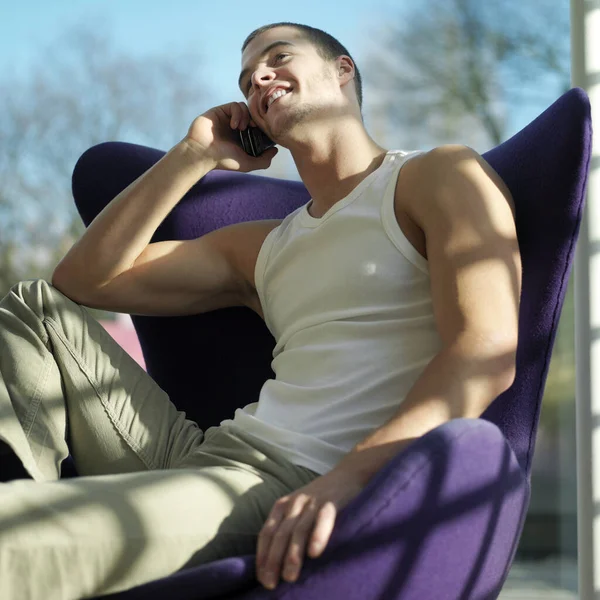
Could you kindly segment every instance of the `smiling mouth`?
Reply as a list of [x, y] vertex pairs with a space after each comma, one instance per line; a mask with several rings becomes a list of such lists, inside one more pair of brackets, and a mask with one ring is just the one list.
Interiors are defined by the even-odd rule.
[[265, 114], [267, 113], [271, 105], [278, 101], [281, 97], [285, 96], [291, 93], [292, 90], [285, 90], [281, 89], [283, 90], [279, 90], [272, 95], [268, 98], [265, 107]]

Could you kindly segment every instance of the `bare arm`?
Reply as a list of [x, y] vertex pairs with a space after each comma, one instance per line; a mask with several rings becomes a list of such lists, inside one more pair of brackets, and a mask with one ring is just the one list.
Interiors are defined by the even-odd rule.
[[188, 190], [214, 166], [208, 157], [203, 157], [190, 148], [188, 142], [184, 140], [176, 145], [158, 162], [115, 197], [93, 221], [84, 234], [74, 245], [56, 268], [53, 275], [53, 284], [63, 292], [81, 298], [95, 293], [121, 274], [132, 268], [145, 250], [159, 225]]
[[411, 196], [411, 215], [425, 234], [435, 318], [443, 347], [423, 371], [391, 419], [359, 443], [340, 462], [337, 468], [354, 473], [362, 480], [367, 481], [410, 442], [453, 418], [477, 418], [495, 398], [512, 384], [515, 376], [519, 305], [521, 285], [521, 263], [510, 192], [497, 174], [475, 151], [463, 146], [440, 146], [424, 156], [418, 181], [406, 182], [414, 192]]
[[249, 115], [238, 102], [212, 109], [196, 119], [186, 137], [172, 148], [165, 156], [112, 200], [96, 218], [54, 270], [52, 282], [55, 287], [79, 303], [106, 309], [147, 314], [185, 314], [237, 301], [239, 275], [231, 261], [229, 242], [234, 234], [216, 232], [192, 241], [150, 243], [153, 234], [164, 219], [190, 188], [209, 171], [216, 168], [248, 171], [268, 167], [275, 151], [258, 158], [248, 157], [232, 139], [233, 120], [237, 119], [241, 128], [247, 126]]

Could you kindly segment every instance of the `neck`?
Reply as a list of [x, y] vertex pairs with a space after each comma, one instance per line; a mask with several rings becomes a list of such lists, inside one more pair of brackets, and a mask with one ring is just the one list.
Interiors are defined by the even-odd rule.
[[312, 127], [301, 136], [296, 134], [293, 141], [287, 145], [292, 155], [300, 176], [312, 199], [310, 210], [312, 216], [319, 218], [329, 210], [334, 204], [348, 195], [360, 182], [381, 165], [387, 151], [376, 143], [367, 133], [362, 123], [355, 118], [348, 118], [334, 127]]

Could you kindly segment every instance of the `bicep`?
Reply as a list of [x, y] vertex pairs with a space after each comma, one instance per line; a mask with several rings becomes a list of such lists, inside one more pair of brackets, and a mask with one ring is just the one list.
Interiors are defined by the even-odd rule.
[[133, 314], [152, 315], [188, 315], [242, 304], [242, 285], [239, 274], [232, 263], [227, 245], [229, 237], [218, 230], [193, 240], [156, 242], [149, 245], [131, 267], [106, 284], [87, 305], [94, 307]]
[[424, 195], [417, 211], [416, 217], [425, 234], [431, 282], [432, 297], [436, 321], [443, 342], [448, 346], [466, 335], [487, 342], [516, 345], [521, 278], [521, 264], [511, 195], [501, 179], [482, 158], [469, 148], [454, 146], [440, 148], [429, 157], [429, 165], [423, 165], [423, 169], [431, 169], [430, 183], [423, 188]]

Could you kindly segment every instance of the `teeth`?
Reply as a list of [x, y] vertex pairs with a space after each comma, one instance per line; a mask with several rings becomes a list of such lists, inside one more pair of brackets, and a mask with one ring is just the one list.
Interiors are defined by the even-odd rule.
[[278, 98], [288, 93], [287, 92], [286, 90], [278, 90], [270, 96], [267, 101], [267, 108], [270, 107], [273, 102]]

